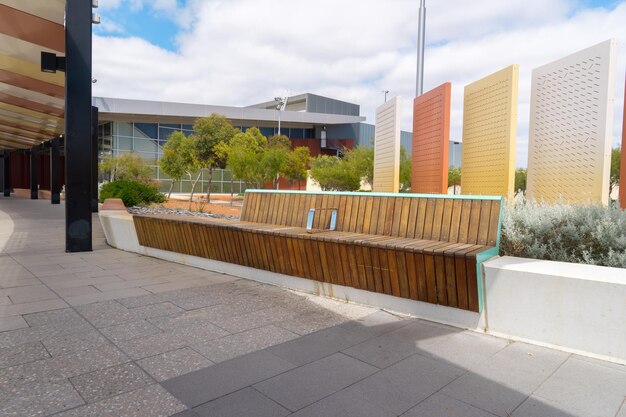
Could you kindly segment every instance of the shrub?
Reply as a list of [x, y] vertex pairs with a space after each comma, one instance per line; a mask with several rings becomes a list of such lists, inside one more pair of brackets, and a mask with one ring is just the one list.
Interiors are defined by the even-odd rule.
[[526, 202], [505, 208], [501, 244], [501, 254], [521, 257], [626, 268], [626, 211], [615, 207], [589, 206], [571, 206], [563, 204], [547, 205]]
[[147, 184], [143, 182], [132, 180], [117, 180], [103, 185], [100, 191], [99, 198], [101, 203], [108, 198], [121, 198], [126, 206], [130, 207], [142, 204], [157, 203], [161, 203], [165, 201], [165, 196], [159, 192], [157, 184]]

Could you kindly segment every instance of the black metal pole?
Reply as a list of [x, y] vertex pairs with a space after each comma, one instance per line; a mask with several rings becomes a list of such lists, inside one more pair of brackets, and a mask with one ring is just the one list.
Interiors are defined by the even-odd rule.
[[56, 137], [51, 141], [50, 156], [50, 171], [51, 193], [51, 204], [60, 204], [60, 191], [61, 187], [60, 180], [60, 138]]
[[31, 196], [30, 198], [34, 200], [38, 199], [39, 169], [38, 161], [38, 157], [39, 151], [37, 147], [33, 147], [30, 151], [30, 184]]
[[91, 207], [93, 214], [98, 212], [98, 137], [98, 122], [99, 117], [98, 108], [92, 105], [91, 116], [92, 141], [91, 148], [92, 146], [91, 161]]
[[66, 26], [65, 136], [65, 182], [66, 188], [65, 199], [66, 221], [66, 252], [92, 251], [91, 175], [91, 103], [92, 81], [92, 3], [88, 0], [66, 0]]
[[10, 197], [10, 152], [5, 149], [3, 157], [3, 185], [4, 183], [3, 193], [4, 197]]

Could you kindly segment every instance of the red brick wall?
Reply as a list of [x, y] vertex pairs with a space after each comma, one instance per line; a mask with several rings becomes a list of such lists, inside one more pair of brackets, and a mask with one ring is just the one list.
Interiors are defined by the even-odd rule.
[[445, 83], [414, 99], [413, 135], [412, 144], [412, 168], [411, 191], [415, 193], [427, 193], [446, 194], [448, 187], [448, 165], [449, 143], [451, 83]]

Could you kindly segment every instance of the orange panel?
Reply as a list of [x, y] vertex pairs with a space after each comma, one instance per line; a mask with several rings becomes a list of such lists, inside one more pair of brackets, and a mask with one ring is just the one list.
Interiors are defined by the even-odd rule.
[[620, 204], [624, 210], [626, 207], [626, 88], [624, 88], [624, 115], [622, 119], [622, 162], [620, 163], [619, 188], [619, 198]]
[[415, 193], [426, 193], [447, 194], [448, 186], [448, 166], [451, 92], [451, 84], [447, 82], [433, 89], [414, 99], [413, 135], [412, 144], [412, 168], [411, 191]]

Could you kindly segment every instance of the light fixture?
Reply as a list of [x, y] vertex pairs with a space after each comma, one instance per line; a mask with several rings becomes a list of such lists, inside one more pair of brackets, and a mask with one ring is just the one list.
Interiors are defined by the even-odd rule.
[[101, 23], [101, 19], [99, 14], [97, 13], [92, 13], [92, 23], [95, 24], [99, 24]]
[[57, 71], [66, 72], [66, 57], [59, 57], [53, 53], [42, 51], [41, 54], [41, 71], [47, 73], [56, 73]]

